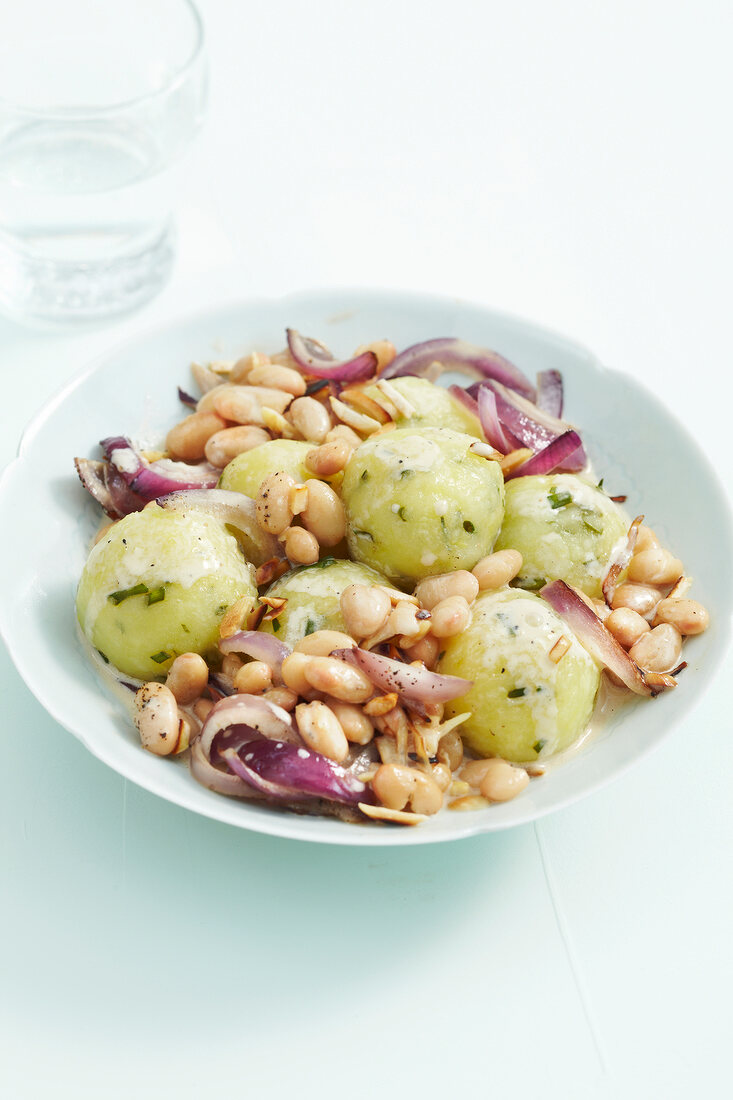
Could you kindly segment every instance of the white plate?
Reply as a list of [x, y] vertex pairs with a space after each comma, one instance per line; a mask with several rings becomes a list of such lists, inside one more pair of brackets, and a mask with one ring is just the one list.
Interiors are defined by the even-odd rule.
[[[575, 801], [621, 773], [663, 739], [689, 713], [710, 682], [725, 651], [731, 615], [731, 587], [716, 582], [727, 575], [733, 555], [733, 536], [725, 497], [702, 451], [656, 399], [631, 378], [605, 369], [583, 348], [528, 323], [459, 301], [398, 293], [348, 290], [310, 293], [279, 300], [232, 304], [144, 336], [86, 369], [40, 412], [25, 433], [19, 455], [0, 481], [0, 515], [5, 536], [0, 547], [0, 628], [20, 674], [47, 711], [111, 768], [157, 795], [206, 816], [260, 832], [312, 841], [364, 845], [422, 844], [463, 837], [526, 823]], [[255, 348], [273, 351], [283, 346], [285, 326], [292, 326], [331, 345], [339, 356], [369, 340], [388, 336], [399, 348], [435, 336], [457, 336], [499, 350], [532, 377], [539, 369], [558, 368], [564, 374], [567, 418], [579, 425], [595, 468], [609, 491], [627, 494], [630, 515], [642, 513], [696, 579], [692, 594], [712, 610], [711, 630], [685, 644], [687, 664], [676, 691], [630, 704], [562, 766], [532, 784], [516, 801], [471, 813], [443, 812], [415, 829], [350, 825], [334, 820], [298, 816], [217, 796], [195, 783], [184, 766], [145, 753], [116, 701], [104, 690], [86, 658], [75, 631], [74, 592], [100, 512], [78, 483], [72, 461], [75, 455], [94, 456], [99, 438], [121, 433], [137, 437], [157, 437], [182, 415], [175, 388], [188, 385], [190, 361], [232, 357]]]

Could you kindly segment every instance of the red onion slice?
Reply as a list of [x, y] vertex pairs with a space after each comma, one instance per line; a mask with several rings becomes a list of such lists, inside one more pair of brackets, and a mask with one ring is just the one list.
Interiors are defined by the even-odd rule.
[[473, 685], [473, 681], [454, 676], [438, 674], [415, 665], [411, 665], [359, 648], [333, 650], [332, 655], [359, 667], [375, 685], [387, 693], [395, 692], [408, 702], [427, 703], [442, 703], [465, 694]]
[[549, 369], [538, 373], [537, 378], [537, 395], [536, 406], [542, 411], [556, 418], [562, 418], [564, 396], [562, 375], [558, 370]]
[[216, 485], [220, 472], [208, 464], [191, 465], [166, 459], [159, 460], [148, 464], [127, 437], [107, 437], [100, 444], [110, 462], [119, 472], [130, 488], [148, 501], [177, 490], [209, 488]]
[[132, 512], [141, 510], [147, 502], [145, 498], [132, 491], [117, 469], [109, 461], [98, 461], [75, 457], [74, 461], [77, 472], [83, 486], [100, 505], [111, 519], [118, 519]]
[[487, 440], [491, 445], [504, 454], [508, 453], [518, 445], [518, 441], [505, 431], [499, 419], [495, 394], [488, 386], [480, 386], [478, 390], [478, 399], [477, 403], [481, 425]]
[[654, 697], [666, 689], [677, 686], [673, 676], [643, 670], [635, 663], [594, 612], [563, 580], [557, 580], [541, 589], [540, 594], [567, 623], [583, 646], [594, 660], [611, 671], [634, 693]]
[[602, 584], [602, 592], [607, 605], [611, 607], [619, 575], [629, 564], [635, 548], [638, 536], [638, 529], [644, 518], [643, 514], [636, 517], [632, 522], [630, 526], [626, 545], [615, 560], [610, 566]]
[[257, 660], [263, 661], [271, 667], [278, 677], [280, 676], [282, 663], [292, 652], [291, 648], [272, 635], [258, 631], [241, 631], [219, 642], [219, 649], [223, 654], [234, 653], [243, 653]]
[[577, 432], [571, 429], [558, 437], [522, 464], [509, 471], [505, 476], [505, 481], [524, 476], [548, 474], [562, 468], [567, 468], [568, 462], [578, 461], [572, 457], [579, 451], [583, 450], [582, 442]]
[[212, 764], [204, 752], [198, 739], [191, 744], [189, 765], [192, 776], [203, 786], [217, 793], [232, 797], [259, 798], [263, 797], [261, 792], [230, 771], [221, 771]]
[[262, 561], [254, 561], [258, 565], [274, 557], [282, 558], [283, 550], [276, 537], [265, 532], [256, 521], [256, 509], [255, 502], [245, 495], [234, 491], [210, 488], [198, 490], [193, 489], [171, 492], [157, 498], [156, 502], [163, 508], [183, 512], [194, 508], [204, 512], [242, 533], [248, 541], [248, 550], [254, 550], [253, 559], [262, 555]]
[[313, 797], [355, 805], [361, 802], [373, 803], [374, 797], [370, 789], [350, 772], [321, 754], [283, 741], [257, 740], [245, 743], [239, 750], [226, 747], [221, 754], [233, 772], [251, 786], [272, 798], [291, 801], [299, 796]]
[[177, 390], [180, 402], [196, 411], [198, 404], [198, 399], [190, 394], [181, 387], [179, 386]]
[[213, 741], [218, 735], [237, 727], [243, 727], [249, 731], [252, 738], [261, 737], [300, 744], [300, 740], [293, 727], [289, 713], [277, 705], [260, 697], [242, 693], [238, 693], [224, 698], [217, 702], [207, 716], [200, 733], [198, 741], [206, 758], [211, 759]]
[[327, 348], [317, 341], [302, 335], [294, 329], [286, 329], [288, 345], [292, 358], [304, 373], [317, 378], [352, 382], [361, 381], [371, 378], [376, 374], [377, 358], [374, 352], [367, 351], [349, 360], [336, 360]]
[[497, 352], [477, 346], [457, 338], [436, 338], [410, 346], [398, 355], [383, 371], [381, 377], [387, 379], [406, 374], [423, 375], [434, 362], [440, 363], [445, 370], [455, 370], [477, 378], [496, 380], [532, 399], [535, 397], [535, 389], [521, 371], [512, 363]]
[[[508, 432], [518, 440], [520, 445], [530, 448], [537, 453], [559, 436], [572, 429], [571, 425], [544, 412], [518, 394], [497, 383], [490, 382], [485, 384], [493, 390], [496, 400], [498, 417], [505, 432]], [[562, 463], [562, 468], [569, 471], [580, 471], [588, 461], [582, 444]]]

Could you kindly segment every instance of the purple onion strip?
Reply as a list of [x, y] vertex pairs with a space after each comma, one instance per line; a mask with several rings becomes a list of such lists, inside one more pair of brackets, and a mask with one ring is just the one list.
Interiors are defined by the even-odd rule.
[[535, 396], [535, 389], [521, 371], [512, 363], [497, 352], [477, 346], [457, 338], [436, 338], [410, 346], [398, 355], [383, 371], [381, 377], [388, 379], [406, 374], [423, 375], [434, 362], [440, 363], [447, 370], [454, 370], [465, 373], [470, 373], [473, 377], [496, 380], [532, 400]]
[[294, 329], [286, 329], [289, 350], [293, 359], [299, 368], [309, 376], [341, 382], [345, 381], [354, 382], [367, 380], [375, 375], [377, 367], [377, 358], [375, 352], [367, 351], [349, 360], [336, 360], [322, 344], [308, 337], [304, 337]]

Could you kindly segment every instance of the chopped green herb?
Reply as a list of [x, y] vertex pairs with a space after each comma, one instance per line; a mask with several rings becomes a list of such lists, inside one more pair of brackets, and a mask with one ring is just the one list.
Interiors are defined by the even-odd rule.
[[224, 604], [221, 604], [217, 607], [215, 612], [216, 616], [221, 616], [228, 610], [228, 605]]
[[446, 523], [445, 521], [445, 517], [441, 515], [440, 520], [441, 527], [444, 533], [447, 531]]
[[602, 491], [603, 489], [604, 478], [602, 477], [599, 481], [597, 485], [597, 488]]
[[368, 481], [369, 479], [369, 471], [365, 469], [362, 473], [361, 476], [361, 480], [364, 481]]
[[312, 634], [317, 628], [317, 624], [313, 619], [309, 618], [306, 623], [305, 636]]
[[553, 488], [548, 494], [547, 498], [552, 509], [558, 509], [571, 503], [573, 498], [571, 493], [566, 490], [558, 490], [557, 488]]
[[160, 650], [157, 654], [151, 655], [150, 659], [156, 663], [161, 664], [170, 659], [172, 655], [165, 651]]
[[475, 533], [475, 526], [470, 520], [465, 520], [463, 523], [463, 529], [468, 533]]
[[280, 621], [275, 617], [272, 621], [272, 626], [275, 633], [279, 632], [281, 625]]
[[509, 690], [507, 694], [510, 699], [519, 698], [523, 697], [526, 693], [526, 687], [520, 687]]
[[189, 634], [190, 630], [189, 629], [185, 623], [181, 623], [181, 628], [185, 633]]
[[407, 515], [406, 510], [404, 506], [400, 506], [397, 513], [399, 517], [403, 522], [407, 522]]
[[582, 509], [583, 522], [586, 527], [592, 531], [599, 534], [603, 532], [604, 528], [602, 519], [599, 513], [593, 510], [587, 509]]
[[148, 592], [148, 587], [142, 583], [127, 589], [119, 590], [109, 594], [108, 598], [113, 604], [117, 605], [130, 597], [140, 594], [144, 594]]
[[369, 541], [374, 542], [374, 536], [369, 532], [365, 530], [361, 530], [355, 529], [353, 534], [357, 537], [367, 538]]
[[539, 739], [533, 746], [533, 750], [538, 754], [540, 753], [546, 744], [546, 739]]
[[336, 560], [332, 555], [331, 556], [327, 556], [321, 559], [316, 563], [315, 563], [314, 567], [319, 568], [326, 568], [333, 564]]
[[520, 589], [528, 591], [539, 591], [546, 583], [545, 578], [517, 577], [511, 583], [512, 587], [520, 588]]
[[165, 586], [160, 586], [149, 591], [147, 601], [148, 606], [164, 600], [165, 598]]
[[315, 381], [308, 384], [305, 391], [305, 395], [308, 396], [318, 392], [328, 385], [328, 379], [321, 379], [316, 381]]
[[497, 620], [504, 626], [510, 636], [516, 636], [518, 629], [517, 624], [513, 623], [506, 613], [500, 611], [496, 613]]
[[415, 471], [411, 469], [404, 469], [400, 471], [400, 480], [413, 475]]

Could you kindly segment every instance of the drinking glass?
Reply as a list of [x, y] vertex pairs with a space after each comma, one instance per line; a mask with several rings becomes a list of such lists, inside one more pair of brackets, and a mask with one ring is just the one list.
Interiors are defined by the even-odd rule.
[[163, 286], [170, 272], [174, 253], [174, 229], [171, 208], [175, 183], [173, 166], [201, 124], [206, 102], [207, 80], [202, 20], [190, 0], [23, 0], [0, 11], [0, 310], [31, 323], [94, 320], [130, 311], [143, 304]]

